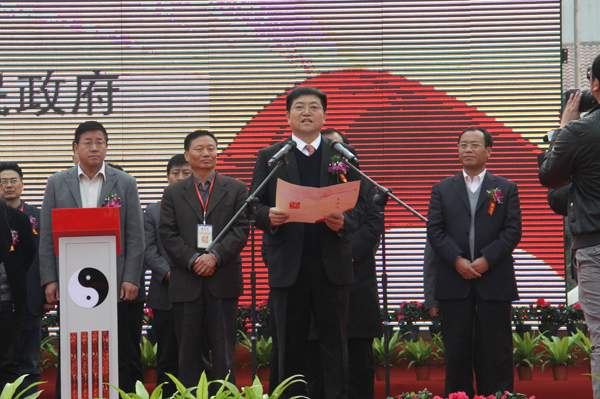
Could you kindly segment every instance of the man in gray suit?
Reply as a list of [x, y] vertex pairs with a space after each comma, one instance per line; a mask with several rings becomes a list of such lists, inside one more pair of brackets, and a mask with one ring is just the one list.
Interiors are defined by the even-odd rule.
[[40, 253], [40, 268], [41, 282], [45, 287], [47, 303], [54, 304], [59, 301], [58, 270], [58, 262], [55, 253], [52, 230], [52, 210], [60, 208], [74, 208], [101, 207], [106, 205], [109, 194], [117, 196], [120, 200], [121, 255], [117, 255], [117, 282], [120, 287], [118, 309], [119, 361], [119, 386], [127, 392], [133, 392], [136, 380], [142, 380], [141, 363], [139, 348], [143, 310], [143, 303], [137, 300], [144, 255], [143, 226], [143, 216], [136, 181], [133, 177], [126, 173], [107, 166], [104, 161], [107, 149], [108, 136], [103, 125], [93, 120], [80, 124], [75, 133], [74, 148], [79, 157], [79, 164], [69, 169], [55, 174], [48, 179], [42, 207]]
[[220, 174], [215, 170], [217, 161], [217, 141], [213, 134], [204, 130], [198, 130], [189, 134], [184, 141], [185, 156], [192, 169], [192, 176], [165, 189], [162, 200], [159, 230], [161, 241], [171, 261], [169, 297], [173, 304], [179, 353], [179, 380], [187, 387], [196, 386], [203, 371], [208, 371], [203, 358], [206, 342], [212, 354], [212, 368], [209, 374], [209, 380], [224, 379], [230, 372], [229, 381], [235, 384], [234, 363], [237, 329], [237, 311], [238, 299], [243, 291], [241, 252], [246, 244], [249, 231], [249, 223], [245, 214], [241, 215], [211, 251], [207, 251], [209, 245], [221, 232], [246, 201], [248, 193], [244, 182]]
[[[177, 376], [179, 360], [172, 303], [168, 297], [170, 274], [170, 260], [161, 242], [158, 231], [160, 217], [161, 201], [147, 205], [144, 215], [145, 244], [146, 248], [144, 257], [146, 268], [152, 270], [152, 275], [147, 300], [147, 306], [153, 310], [153, 328], [156, 336], [157, 348], [157, 384], [169, 382], [171, 384], [163, 386], [163, 395], [169, 398], [177, 389], [166, 374], [167, 373]], [[177, 154], [170, 159], [167, 166], [167, 181], [169, 186], [190, 176], [192, 172], [189, 164], [183, 154]]]

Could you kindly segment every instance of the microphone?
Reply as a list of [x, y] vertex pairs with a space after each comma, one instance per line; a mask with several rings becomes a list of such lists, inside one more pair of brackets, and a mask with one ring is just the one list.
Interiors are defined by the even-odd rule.
[[282, 158], [289, 152], [297, 147], [297, 143], [296, 142], [292, 140], [288, 140], [284, 147], [283, 147], [267, 162], [270, 167], [273, 163], [277, 163]]
[[356, 155], [355, 155], [341, 144], [335, 140], [331, 140], [330, 145], [331, 148], [338, 153], [350, 161], [352, 161], [356, 163], [358, 163], [358, 159]]

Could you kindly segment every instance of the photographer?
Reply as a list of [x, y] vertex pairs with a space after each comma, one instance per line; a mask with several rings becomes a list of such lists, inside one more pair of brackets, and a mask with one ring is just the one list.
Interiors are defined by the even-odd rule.
[[[581, 92], [570, 96], [563, 113], [560, 128], [555, 131], [551, 138], [551, 144], [540, 168], [539, 178], [542, 185], [552, 189], [558, 189], [572, 182], [572, 186], [569, 193], [568, 220], [573, 239], [572, 248], [575, 252], [579, 281], [579, 300], [585, 314], [585, 318], [591, 333], [592, 345], [596, 348], [600, 348], [600, 132], [600, 106], [596, 106], [583, 118], [579, 119]], [[600, 55], [594, 61], [589, 75], [591, 91], [596, 100], [600, 100]], [[592, 374], [600, 376], [600, 353], [596, 350], [591, 354]], [[593, 384], [594, 398], [600, 398], [600, 380], [594, 379]]]

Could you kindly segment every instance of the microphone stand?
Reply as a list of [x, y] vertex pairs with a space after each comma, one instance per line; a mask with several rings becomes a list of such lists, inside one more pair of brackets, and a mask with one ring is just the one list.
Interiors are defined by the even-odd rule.
[[387, 285], [386, 257], [385, 220], [385, 207], [390, 197], [404, 207], [424, 222], [427, 222], [427, 219], [415, 210], [392, 194], [390, 189], [388, 189], [376, 182], [359, 169], [346, 158], [340, 154], [342, 161], [349, 167], [356, 172], [362, 177], [371, 183], [378, 189], [378, 193], [373, 199], [374, 203], [380, 206], [383, 219], [382, 248], [382, 275], [381, 279], [384, 310], [384, 338], [385, 344], [384, 348], [385, 368], [386, 394], [386, 398], [391, 398], [390, 362], [389, 344], [390, 340], [388, 304]]
[[[258, 202], [257, 194], [261, 192], [264, 187], [281, 167], [288, 164], [287, 158], [285, 156], [277, 160], [277, 164], [265, 179], [249, 197], [219, 234], [204, 251], [204, 253], [210, 253], [214, 247], [225, 235], [240, 216], [243, 213], [247, 210], [253, 213], [252, 207], [248, 207], [253, 203]], [[254, 239], [254, 221], [250, 217], [250, 224], [252, 237], [251, 240], [251, 262], [252, 266], [251, 273], [252, 296], [251, 313], [251, 320], [252, 366], [252, 382], [256, 375], [257, 360], [256, 355], [256, 308], [255, 304], [256, 300], [256, 283], [255, 270]]]

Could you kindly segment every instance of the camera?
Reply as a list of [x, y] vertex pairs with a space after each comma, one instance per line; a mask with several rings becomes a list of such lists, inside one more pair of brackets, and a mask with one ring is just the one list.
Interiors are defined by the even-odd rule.
[[575, 94], [579, 92], [582, 94], [581, 100], [579, 106], [579, 112], [586, 112], [590, 110], [595, 106], [598, 105], [598, 101], [595, 98], [590, 90], [571, 89], [563, 93], [561, 108], [564, 110], [564, 108], [570, 96]]

